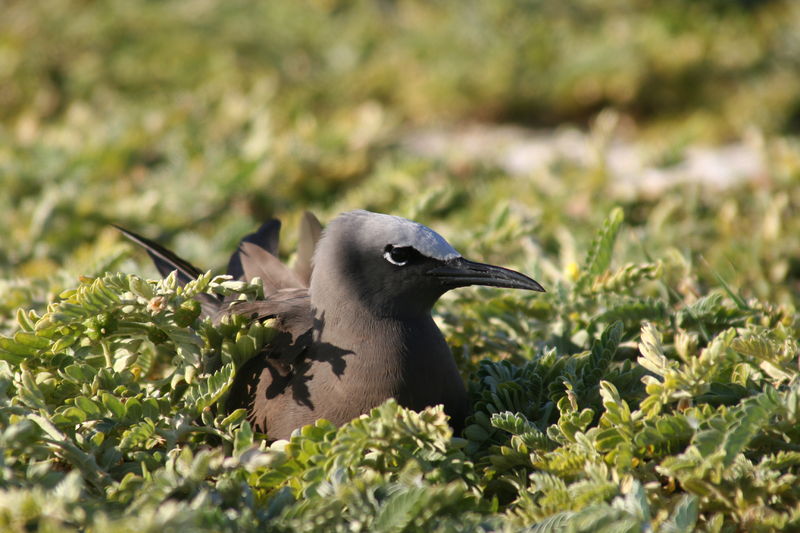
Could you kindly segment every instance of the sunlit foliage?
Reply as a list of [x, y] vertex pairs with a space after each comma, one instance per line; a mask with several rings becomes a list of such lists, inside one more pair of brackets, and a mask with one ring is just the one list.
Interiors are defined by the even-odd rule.
[[[53, 532], [260, 531], [771, 531], [800, 529], [800, 394], [797, 309], [800, 279], [800, 148], [790, 134], [798, 128], [798, 7], [791, 1], [568, 2], [282, 2], [113, 0], [109, 2], [6, 1], [0, 17], [0, 477], [0, 530]], [[201, 320], [194, 296], [202, 291], [248, 299], [260, 297], [261, 284], [232, 282], [210, 271], [185, 287], [156, 277], [145, 256], [121, 241], [111, 221], [155, 237], [204, 269], [222, 266], [238, 239], [271, 215], [285, 220], [281, 252], [290, 263], [300, 213], [311, 208], [324, 221], [353, 207], [404, 215], [435, 227], [467, 257], [515, 267], [537, 278], [549, 292], [529, 294], [485, 288], [454, 290], [434, 310], [469, 388], [474, 410], [463, 434], [454, 436], [440, 407], [414, 413], [390, 401], [339, 429], [322, 420], [274, 444], [251, 428], [242, 413], [222, 409], [236, 370], [271, 340], [271, 325], [230, 318], [217, 325]], [[581, 126], [569, 147], [582, 157], [553, 157], [545, 168], [511, 173], [501, 163], [466, 157], [470, 144], [452, 153], [419, 149], [420, 132], [441, 122], [462, 125], [473, 120]], [[651, 169], [681, 174], [681, 163], [698, 143], [734, 139], [758, 155], [761, 171], [746, 181], [721, 180], [715, 184], [623, 182], [610, 161], [619, 143], [637, 146]]]

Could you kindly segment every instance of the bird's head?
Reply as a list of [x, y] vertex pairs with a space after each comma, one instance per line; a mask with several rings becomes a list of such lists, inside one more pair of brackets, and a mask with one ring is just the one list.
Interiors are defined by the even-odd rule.
[[324, 299], [326, 306], [335, 305], [337, 298], [356, 298], [374, 313], [384, 316], [403, 316], [427, 313], [442, 294], [454, 288], [475, 285], [545, 291], [538, 282], [518, 272], [502, 267], [474, 262], [464, 258], [440, 235], [424, 225], [399, 217], [360, 210], [344, 213], [333, 220], [325, 230], [316, 248], [311, 285], [311, 300], [318, 304]]

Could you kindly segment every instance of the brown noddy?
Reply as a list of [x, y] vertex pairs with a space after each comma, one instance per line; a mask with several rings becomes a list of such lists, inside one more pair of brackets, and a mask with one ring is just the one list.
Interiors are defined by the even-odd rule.
[[[294, 430], [324, 417], [338, 426], [364, 413], [393, 396], [401, 405], [417, 410], [442, 403], [456, 432], [461, 430], [470, 407], [465, 387], [449, 348], [431, 315], [431, 308], [442, 294], [454, 288], [476, 285], [545, 291], [538, 282], [514, 270], [465, 260], [442, 236], [424, 225], [399, 217], [360, 210], [338, 215], [323, 232], [316, 218], [308, 212], [302, 220], [298, 259], [293, 270], [277, 260], [280, 221], [268, 220], [258, 231], [245, 237], [229, 262], [228, 273], [241, 280], [262, 277], [265, 299], [249, 302], [227, 302], [205, 294], [201, 303], [205, 314], [215, 319], [230, 313], [244, 314], [254, 319], [274, 318], [278, 333], [263, 352], [238, 369], [226, 406], [227, 410], [246, 408], [251, 424], [272, 439], [287, 439]], [[163, 276], [177, 269], [179, 282], [186, 283], [202, 272], [154, 242], [121, 228], [124, 234], [147, 249]]]

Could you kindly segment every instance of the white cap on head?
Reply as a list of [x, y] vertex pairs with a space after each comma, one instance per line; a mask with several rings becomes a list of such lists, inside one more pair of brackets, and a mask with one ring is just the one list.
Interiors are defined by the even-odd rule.
[[346, 213], [342, 216], [351, 217], [368, 217], [370, 221], [370, 229], [379, 231], [386, 240], [386, 244], [390, 244], [395, 247], [412, 247], [425, 256], [438, 260], [445, 261], [457, 258], [461, 256], [443, 237], [433, 230], [419, 223], [401, 217], [371, 212], [364, 210], [358, 210]]

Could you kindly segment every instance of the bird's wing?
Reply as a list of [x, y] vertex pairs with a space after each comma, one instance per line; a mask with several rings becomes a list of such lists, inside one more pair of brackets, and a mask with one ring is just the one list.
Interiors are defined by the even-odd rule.
[[222, 316], [229, 314], [243, 315], [253, 320], [275, 319], [275, 327], [280, 331], [285, 331], [291, 335], [291, 340], [295, 341], [313, 327], [313, 317], [308, 290], [304, 288], [291, 288], [279, 290], [262, 300], [233, 302], [228, 308], [219, 311], [214, 321], [218, 321]]
[[278, 331], [261, 354], [254, 357], [237, 370], [226, 404], [228, 413], [240, 408], [247, 410], [249, 420], [258, 431], [267, 432], [267, 409], [268, 397], [272, 389], [282, 391], [292, 379], [297, 364], [301, 363], [306, 352], [312, 341], [313, 316], [307, 289], [281, 289], [265, 299], [251, 302], [235, 302], [224, 312], [244, 315], [254, 320], [275, 318], [274, 326]]
[[312, 261], [315, 248], [322, 231], [322, 226], [318, 219], [310, 212], [306, 211], [301, 219], [296, 260], [294, 266], [294, 271], [307, 288], [310, 284], [310, 280], [312, 269]]
[[[177, 271], [177, 281], [182, 286], [195, 279], [204, 272], [187, 261], [181, 258], [171, 251], [157, 243], [123, 227], [112, 224], [129, 239], [143, 247], [151, 258], [160, 274], [165, 277], [173, 271]], [[195, 297], [200, 303], [204, 316], [212, 316], [216, 314], [221, 304], [221, 299], [209, 294], [199, 294]]]

